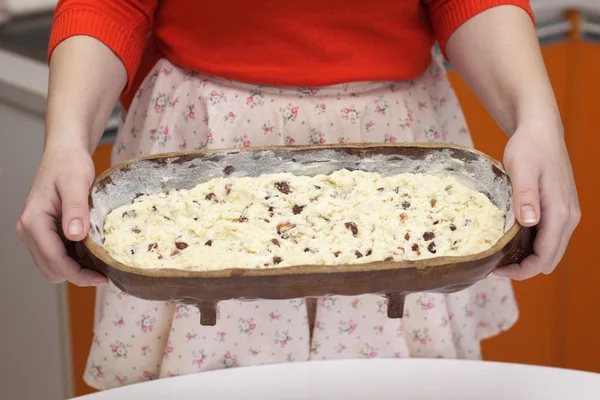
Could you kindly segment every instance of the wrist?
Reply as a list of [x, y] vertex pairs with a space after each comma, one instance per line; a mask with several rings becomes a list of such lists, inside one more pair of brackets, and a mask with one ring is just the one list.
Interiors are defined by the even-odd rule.
[[528, 116], [524, 118], [519, 118], [513, 133], [511, 135], [527, 136], [542, 140], [550, 138], [558, 138], [562, 139], [564, 136], [564, 128], [560, 116], [549, 113], [536, 113], [536, 115]]
[[85, 128], [77, 129], [64, 129], [47, 127], [46, 135], [45, 136], [44, 151], [53, 151], [57, 150], [68, 149], [71, 151], [81, 150], [85, 151], [91, 155], [92, 153], [92, 147], [88, 135], [83, 132], [86, 132]]

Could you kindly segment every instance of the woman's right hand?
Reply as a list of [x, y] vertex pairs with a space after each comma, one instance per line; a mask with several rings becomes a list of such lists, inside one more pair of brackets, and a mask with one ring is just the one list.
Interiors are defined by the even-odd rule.
[[56, 147], [48, 146], [45, 149], [21, 216], [16, 226], [17, 234], [28, 248], [36, 265], [49, 281], [58, 283], [66, 280], [80, 286], [99, 286], [107, 283], [107, 278], [91, 270], [84, 269], [75, 261], [68, 256], [62, 238], [72, 241], [80, 241], [84, 239], [90, 227], [88, 200], [88, 192], [95, 176], [94, 165], [88, 150], [82, 147], [65, 145]]
[[89, 36], [72, 36], [60, 42], [51, 54], [44, 151], [22, 213], [16, 227], [18, 235], [28, 248], [36, 265], [49, 281], [58, 283], [66, 280], [80, 286], [99, 286], [107, 283], [106, 277], [91, 270], [84, 269], [68, 255], [63, 240], [80, 241], [86, 237], [90, 226], [88, 200], [88, 194], [95, 176], [94, 165], [91, 157], [104, 131], [115, 104], [127, 81], [127, 72], [124, 65], [112, 50], [100, 41]]

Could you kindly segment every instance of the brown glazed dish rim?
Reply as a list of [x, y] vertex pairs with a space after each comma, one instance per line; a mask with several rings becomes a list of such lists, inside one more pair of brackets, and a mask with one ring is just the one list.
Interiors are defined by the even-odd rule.
[[[322, 265], [299, 265], [276, 268], [259, 269], [243, 268], [233, 268], [218, 270], [192, 270], [169, 268], [141, 268], [128, 266], [113, 258], [104, 247], [94, 241], [89, 233], [83, 241], [84, 246], [98, 259], [105, 264], [120, 271], [136, 275], [151, 277], [176, 278], [213, 278], [258, 277], [346, 273], [353, 272], [387, 271], [414, 268], [420, 270], [445, 266], [451, 264], [461, 264], [485, 259], [501, 251], [517, 234], [522, 227], [515, 218], [514, 223], [494, 245], [485, 251], [470, 255], [462, 256], [443, 256], [411, 261], [380, 261], [358, 264]], [[436, 149], [453, 149], [470, 152], [479, 157], [485, 158], [506, 175], [506, 172], [501, 163], [485, 153], [469, 147], [453, 144], [408, 142], [391, 144], [383, 143], [340, 144], [326, 145], [271, 146], [244, 148], [208, 149], [172, 152], [133, 158], [112, 166], [96, 177], [89, 193], [89, 203], [92, 204], [92, 192], [101, 181], [123, 167], [145, 160], [166, 159], [199, 154], [247, 152], [276, 150], [285, 151], [297, 151], [317, 149], [366, 149], [408, 147]]]

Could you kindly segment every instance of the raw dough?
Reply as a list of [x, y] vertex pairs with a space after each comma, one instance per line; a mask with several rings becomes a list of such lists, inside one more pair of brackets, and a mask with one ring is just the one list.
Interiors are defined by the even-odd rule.
[[378, 174], [359, 171], [340, 170], [331, 174], [311, 177], [286, 174], [270, 174], [257, 177], [221, 178], [202, 183], [192, 189], [140, 196], [131, 204], [119, 207], [108, 214], [105, 220], [105, 248], [114, 258], [129, 266], [143, 268], [171, 268], [193, 270], [212, 270], [230, 268], [269, 268], [296, 265], [363, 263], [382, 260], [395, 261], [475, 254], [491, 247], [504, 234], [504, 213], [483, 194], [462, 185], [452, 178], [426, 174], [402, 174], [385, 177]]

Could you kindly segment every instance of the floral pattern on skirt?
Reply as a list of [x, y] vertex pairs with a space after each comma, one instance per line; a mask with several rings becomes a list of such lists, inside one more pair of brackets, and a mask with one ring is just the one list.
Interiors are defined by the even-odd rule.
[[[309, 332], [306, 302], [302, 299], [252, 302], [224, 301], [219, 304], [216, 327], [200, 326], [198, 309], [185, 305], [141, 300], [127, 295], [111, 284], [97, 291], [95, 335], [85, 375], [86, 382], [95, 388], [104, 389], [152, 379], [224, 368], [301, 360], [347, 358], [400, 357], [481, 358], [480, 341], [507, 329], [517, 320], [518, 312], [509, 280], [491, 276], [468, 289], [450, 295], [422, 293], [407, 296], [404, 319], [387, 319], [387, 299], [374, 295], [349, 297], [329, 296], [318, 299], [312, 339]], [[269, 87], [209, 77], [176, 67], [166, 60], [161, 60], [139, 88], [114, 147], [113, 162], [119, 162], [135, 156], [189, 149], [332, 143], [436, 141], [472, 145], [460, 107], [450, 85], [439, 53], [434, 51], [433, 63], [421, 77], [408, 82], [368, 82], [309, 88]]]

